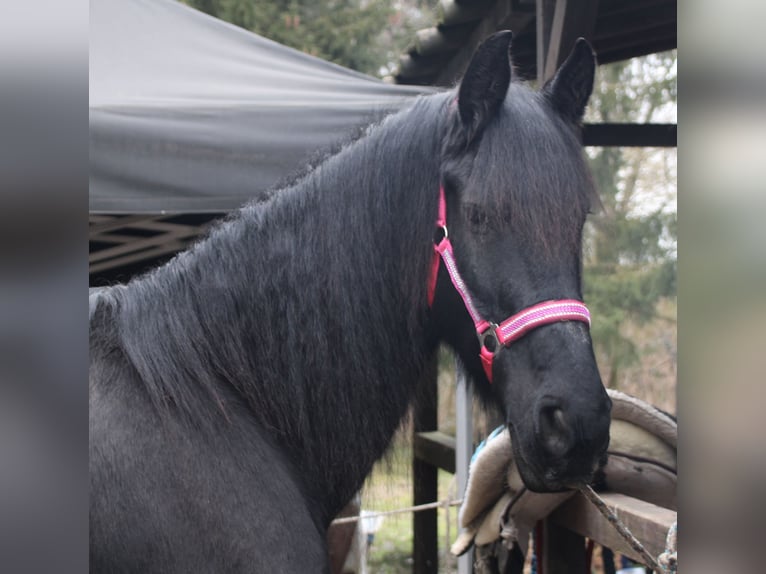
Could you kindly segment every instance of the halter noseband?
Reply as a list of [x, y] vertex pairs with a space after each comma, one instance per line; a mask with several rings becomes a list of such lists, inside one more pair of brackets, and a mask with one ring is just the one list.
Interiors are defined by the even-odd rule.
[[555, 322], [568, 321], [581, 321], [590, 325], [590, 314], [584, 303], [569, 299], [544, 301], [529, 307], [509, 317], [499, 324], [492, 323], [482, 318], [476, 307], [464, 281], [458, 270], [448, 233], [446, 219], [446, 203], [444, 187], [440, 186], [438, 215], [435, 226], [442, 234], [441, 239], [434, 244], [434, 255], [428, 288], [428, 303], [430, 308], [433, 303], [440, 260], [444, 262], [452, 283], [464, 302], [465, 307], [474, 323], [480, 345], [480, 357], [486, 375], [491, 383], [494, 356], [501, 346], [508, 346], [535, 328]]

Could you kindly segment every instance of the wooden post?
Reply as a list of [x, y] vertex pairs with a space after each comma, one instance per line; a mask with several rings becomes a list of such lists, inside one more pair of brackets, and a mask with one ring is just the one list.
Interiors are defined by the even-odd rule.
[[[437, 509], [416, 512], [413, 515], [413, 574], [436, 574], [438, 570], [438, 536]], [[438, 428], [437, 356], [436, 355], [427, 368], [421, 383], [414, 411], [413, 432], [434, 431]], [[429, 503], [438, 499], [438, 468], [413, 455], [413, 505]]]
[[549, 519], [544, 519], [542, 528], [543, 538], [542, 556], [537, 556], [542, 565], [542, 571], [546, 574], [566, 574], [586, 572], [586, 555], [585, 542], [582, 536], [559, 525]]
[[556, 2], [556, 0], [536, 0], [536, 41], [537, 77], [538, 85], [541, 87], [548, 78], [545, 75], [545, 69], [548, 51], [551, 39], [551, 29]]
[[579, 0], [575, 2], [571, 0], [537, 0], [537, 79], [540, 86], [550, 79], [569, 54], [579, 36], [588, 40], [592, 40], [596, 19], [598, 4], [598, 0]]
[[[342, 574], [343, 566], [348, 554], [358, 527], [358, 523], [350, 523], [346, 524], [338, 524], [330, 526], [326, 535], [331, 568], [330, 569], [331, 574]], [[358, 516], [360, 512], [359, 499], [357, 495], [335, 518], [342, 518], [354, 516]]]

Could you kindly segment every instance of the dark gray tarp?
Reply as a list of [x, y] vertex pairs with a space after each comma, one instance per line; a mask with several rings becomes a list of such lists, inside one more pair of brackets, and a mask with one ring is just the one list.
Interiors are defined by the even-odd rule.
[[90, 0], [90, 212], [99, 213], [217, 212], [235, 208], [297, 169], [318, 151], [352, 133], [357, 127], [397, 109], [428, 89], [392, 85], [307, 55], [208, 16], [172, 0]]

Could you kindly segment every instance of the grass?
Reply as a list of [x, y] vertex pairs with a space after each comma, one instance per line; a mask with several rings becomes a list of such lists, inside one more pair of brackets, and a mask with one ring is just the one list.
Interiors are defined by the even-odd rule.
[[[411, 446], [398, 437], [389, 456], [377, 464], [366, 484], [362, 496], [362, 508], [371, 511], [387, 511], [410, 506], [412, 501], [411, 473], [409, 467], [411, 463]], [[412, 535], [410, 513], [401, 515], [385, 517], [376, 533], [368, 555], [368, 565], [371, 573], [397, 574], [411, 571]]]
[[[366, 484], [362, 496], [362, 508], [371, 511], [384, 511], [404, 508], [413, 505], [411, 463], [412, 450], [406, 436], [399, 434], [395, 440], [388, 457], [377, 464]], [[373, 574], [410, 574], [412, 570], [412, 512], [384, 518], [369, 550], [368, 557], [369, 571]], [[447, 512], [439, 508], [438, 513], [440, 573], [456, 572], [456, 561], [449, 553], [449, 546], [446, 539], [447, 527]], [[455, 497], [455, 487], [452, 474], [439, 470], [438, 483], [439, 500]], [[457, 508], [453, 507], [449, 513], [451, 522], [449, 529], [451, 536], [450, 544], [454, 541], [457, 531]]]

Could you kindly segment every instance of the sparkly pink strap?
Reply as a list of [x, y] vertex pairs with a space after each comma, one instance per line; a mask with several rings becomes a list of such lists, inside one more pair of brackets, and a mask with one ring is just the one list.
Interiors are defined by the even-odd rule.
[[[458, 270], [453, 251], [452, 245], [449, 239], [446, 224], [446, 199], [443, 184], [439, 191], [439, 200], [438, 217], [436, 223], [437, 228], [442, 228], [444, 235], [439, 244], [434, 247], [435, 251], [444, 263], [454, 287], [461, 297], [478, 333], [481, 334], [489, 327], [489, 323], [483, 319], [476, 308], [472, 298]], [[436, 272], [438, 272], [438, 258], [437, 261]], [[435, 276], [433, 280], [435, 283]]]
[[507, 319], [497, 326], [483, 319], [476, 308], [473, 300], [458, 270], [449, 238], [446, 222], [446, 201], [444, 187], [440, 185], [438, 215], [435, 227], [444, 233], [438, 244], [434, 245], [434, 257], [430, 272], [428, 288], [428, 303], [430, 308], [433, 303], [440, 260], [443, 260], [453, 285], [461, 297], [473, 322], [481, 344], [480, 357], [483, 368], [490, 383], [493, 379], [493, 361], [496, 350], [494, 346], [490, 349], [483, 343], [486, 337], [494, 335], [500, 345], [507, 346], [533, 329], [551, 323], [563, 321], [581, 321], [590, 325], [590, 314], [586, 306], [580, 301], [567, 299], [546, 301], [525, 309]]
[[[427, 292], [428, 306], [432, 307], [434, 299], [441, 253], [439, 251], [439, 245], [434, 245], [434, 254], [429, 274], [429, 279]], [[446, 199], [443, 185], [441, 185], [439, 191], [438, 214], [436, 222], [436, 228], [442, 230], [444, 234], [442, 242], [447, 238], [446, 213]]]
[[443, 185], [441, 185], [439, 191], [438, 217], [436, 222], [436, 226], [442, 228], [446, 228], [446, 200], [445, 193]]
[[505, 346], [522, 337], [531, 330], [546, 324], [563, 321], [581, 321], [590, 325], [590, 314], [587, 308], [582, 302], [574, 300], [554, 300], [540, 303], [525, 309], [502, 322], [496, 330], [498, 341]]
[[489, 323], [483, 319], [476, 308], [472, 298], [459, 272], [454, 258], [452, 246], [448, 237], [445, 237], [435, 248], [443, 260], [453, 285], [461, 297], [478, 333], [482, 333], [489, 327]]

